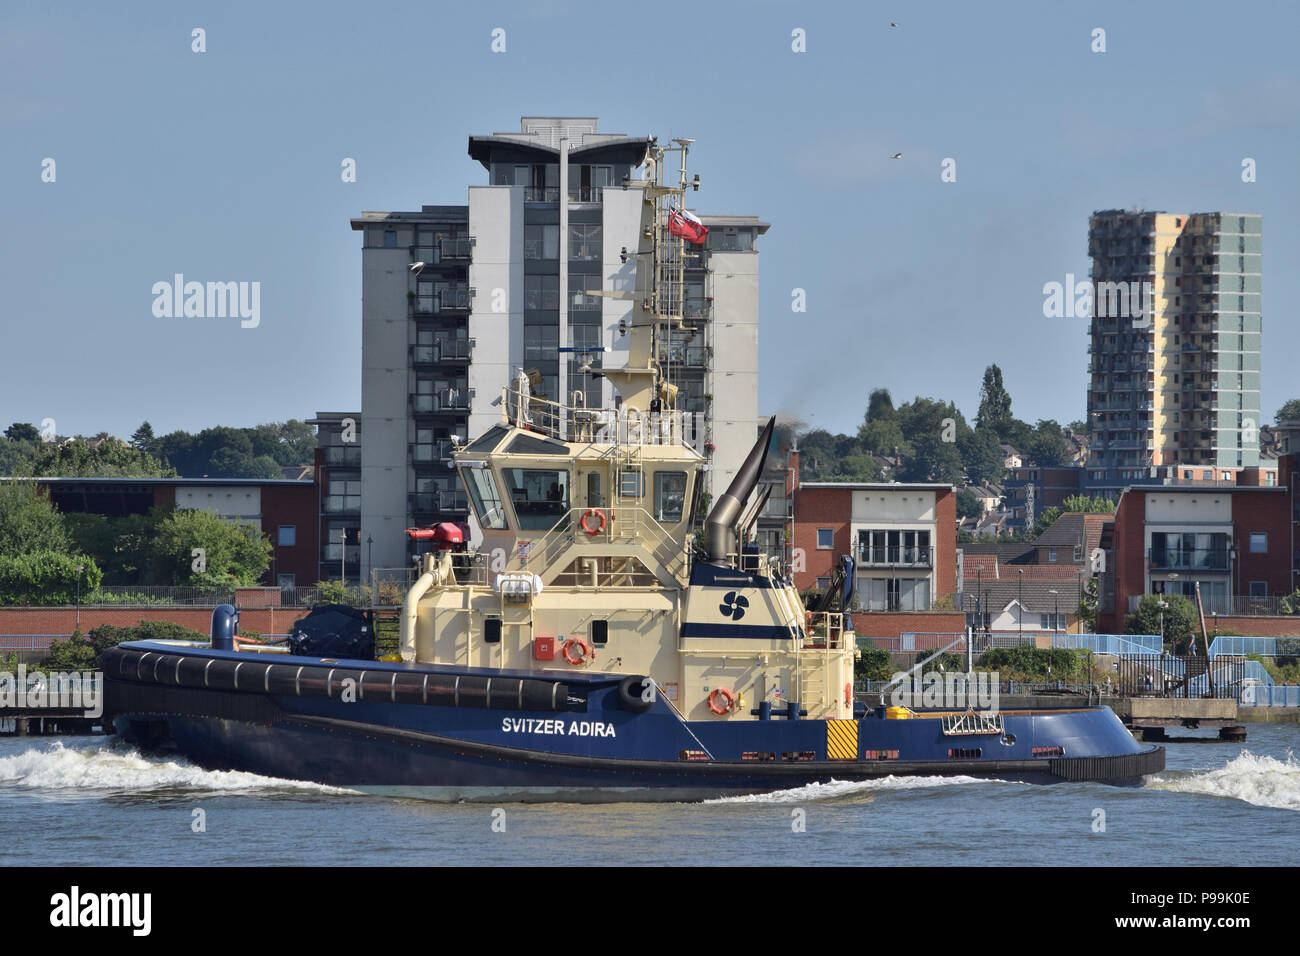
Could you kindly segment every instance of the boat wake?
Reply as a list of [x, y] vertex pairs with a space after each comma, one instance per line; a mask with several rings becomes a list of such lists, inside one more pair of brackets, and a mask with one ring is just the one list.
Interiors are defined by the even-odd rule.
[[306, 782], [278, 779], [245, 772], [205, 770], [179, 757], [146, 756], [121, 740], [92, 739], [85, 741], [56, 741], [0, 758], [0, 788], [52, 791], [76, 791], [85, 796], [97, 796], [185, 791], [306, 791], [330, 793], [350, 793], [354, 791]]
[[1167, 773], [1154, 776], [1144, 785], [1148, 789], [1226, 797], [1260, 806], [1300, 811], [1300, 766], [1293, 753], [1288, 753], [1284, 761], [1272, 756], [1258, 756], [1244, 749], [1240, 755], [1220, 769], [1190, 773]]
[[765, 793], [719, 798], [703, 802], [711, 804], [726, 803], [797, 803], [855, 797], [870, 799], [878, 792], [926, 789], [973, 784], [1008, 784], [1012, 782], [993, 779], [964, 776], [888, 776], [881, 778], [863, 781], [831, 781], [827, 783], [815, 783], [795, 788]]

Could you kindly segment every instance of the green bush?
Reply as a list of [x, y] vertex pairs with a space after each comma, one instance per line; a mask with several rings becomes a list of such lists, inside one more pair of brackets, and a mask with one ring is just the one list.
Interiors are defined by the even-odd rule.
[[[945, 672], [953, 672], [964, 673], [966, 668], [966, 659], [964, 654], [950, 652], [946, 652], [941, 654], [923, 668], [921, 673], [939, 672], [941, 668]], [[919, 664], [935, 652], [931, 650], [923, 650], [916, 653], [915, 663]]]
[[[73, 605], [79, 593], [84, 595], [98, 588], [102, 579], [101, 571], [91, 558], [83, 556], [72, 556], [51, 551], [39, 551], [20, 555], [0, 556], [0, 604], [25, 606], [36, 605]], [[82, 565], [83, 570], [78, 572], [77, 565]]]
[[107, 649], [129, 641], [166, 640], [207, 641], [208, 637], [192, 629], [171, 621], [141, 621], [136, 626], [122, 628], [112, 625], [99, 625], [84, 635], [76, 632], [67, 639], [54, 641], [41, 664], [46, 670], [97, 670], [100, 666], [102, 653]]
[[873, 644], [862, 648], [861, 657], [854, 662], [854, 681], [877, 681], [888, 680], [892, 677], [894, 672], [889, 653]]
[[996, 671], [1004, 678], [1014, 680], [1055, 680], [1086, 679], [1090, 656], [1089, 651], [1057, 648], [1038, 648], [1026, 645], [1007, 648], [996, 648], [985, 653], [981, 660], [979, 670]]

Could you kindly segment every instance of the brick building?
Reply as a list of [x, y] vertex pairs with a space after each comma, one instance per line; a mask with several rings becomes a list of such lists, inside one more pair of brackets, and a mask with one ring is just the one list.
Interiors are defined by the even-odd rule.
[[797, 454], [792, 460], [792, 566], [796, 586], [802, 589], [826, 586], [840, 555], [852, 555], [856, 564], [857, 603], [864, 612], [930, 611], [944, 608], [958, 609], [959, 572], [956, 545], [956, 498], [954, 486], [938, 483], [897, 483], [799, 482]]
[[34, 480], [48, 493], [53, 504], [63, 513], [91, 513], [114, 517], [146, 513], [152, 508], [183, 508], [209, 511], [226, 519], [255, 527], [269, 538], [273, 547], [271, 562], [262, 583], [287, 588], [314, 584], [318, 579], [319, 534], [318, 491], [316, 480], [172, 478], [42, 478]]

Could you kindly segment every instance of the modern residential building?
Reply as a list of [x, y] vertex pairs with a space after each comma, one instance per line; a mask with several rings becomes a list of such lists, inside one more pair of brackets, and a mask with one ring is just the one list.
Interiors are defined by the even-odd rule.
[[[599, 132], [596, 118], [523, 117], [519, 131], [469, 137], [469, 156], [486, 170], [486, 184], [469, 186], [467, 205], [422, 207], [419, 212], [365, 212], [350, 223], [362, 236], [363, 407], [367, 439], [361, 465], [360, 534], [373, 542], [373, 567], [402, 567], [415, 552], [401, 529], [445, 520], [468, 521], [468, 508], [449, 465], [453, 439], [468, 440], [500, 419], [500, 392], [520, 371], [530, 375], [533, 393], [572, 404], [613, 405], [613, 392], [600, 370], [626, 364], [631, 302], [596, 293], [633, 290], [641, 192], [627, 182], [641, 179], [651, 139]], [[688, 245], [684, 263], [684, 327], [661, 345], [660, 360], [679, 389], [677, 408], [700, 415], [701, 435], [713, 453], [710, 491], [721, 493], [752, 445], [757, 421], [757, 240], [769, 227], [753, 216], [700, 216], [711, 232], [706, 246]], [[367, 547], [362, 573], [372, 565]]]
[[1180, 214], [1149, 211], [1104, 210], [1090, 218], [1089, 253], [1092, 258], [1093, 316], [1090, 323], [1088, 414], [1090, 446], [1086, 483], [1091, 492], [1116, 497], [1126, 486], [1168, 477], [1232, 482], [1240, 469], [1259, 467], [1261, 291], [1261, 216], [1223, 212]]
[[359, 580], [361, 561], [361, 414], [356, 412], [319, 412], [306, 423], [317, 427], [316, 472], [319, 479], [317, 510], [318, 538], [320, 545], [317, 580]]
[[1125, 616], [1133, 612], [1144, 595], [1181, 594], [1192, 598], [1198, 584], [1205, 615], [1277, 614], [1277, 601], [1294, 590], [1293, 561], [1294, 504], [1288, 488], [1273, 486], [1246, 486], [1211, 488], [1182, 485], [1154, 488], [1137, 486], [1126, 490], [1119, 500], [1103, 584], [1103, 617], [1111, 631], [1123, 631]]
[[813, 482], [797, 484], [794, 495], [794, 582], [799, 589], [826, 588], [840, 555], [852, 555], [856, 563], [857, 606], [865, 612], [927, 611], [942, 605], [960, 608], [958, 558], [955, 542], [955, 490], [951, 485], [932, 483], [865, 483]]

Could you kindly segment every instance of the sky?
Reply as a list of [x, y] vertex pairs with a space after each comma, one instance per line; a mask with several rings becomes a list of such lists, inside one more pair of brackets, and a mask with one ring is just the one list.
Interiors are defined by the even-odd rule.
[[[689, 162], [703, 184], [691, 198], [698, 213], [757, 215], [772, 225], [760, 242], [760, 409], [840, 432], [857, 428], [872, 388], [888, 387], [898, 403], [920, 395], [952, 401], [973, 418], [984, 367], [997, 362], [1019, 418], [1083, 419], [1087, 389], [1086, 319], [1045, 319], [1043, 284], [1088, 275], [1087, 216], [1108, 207], [1263, 214], [1263, 419], [1299, 392], [1300, 332], [1291, 317], [1299, 290], [1300, 67], [1294, 54], [1300, 4], [1258, 2], [1234, 10], [1213, 2], [1079, 3], [666, 1], [643, 5], [550, 0], [528, 3], [46, 3], [7, 0], [0, 12], [0, 322], [0, 423], [53, 419], [59, 434], [130, 433], [147, 418], [157, 433], [285, 420], [361, 406], [361, 241], [348, 222], [362, 211], [467, 203], [467, 186], [487, 183], [486, 171], [467, 157], [468, 136], [518, 130], [521, 115], [598, 116], [602, 132], [696, 138]], [[260, 282], [259, 322], [155, 316], [153, 287], [179, 273], [189, 280]], [[356, 182], [340, 176], [344, 158], [356, 160]], [[1256, 182], [1241, 181], [1245, 158], [1254, 159]], [[940, 180], [946, 159], [955, 161], [956, 181]], [[493, 52], [493, 30], [504, 30], [505, 52]], [[800, 288], [808, 311], [791, 311]]]

